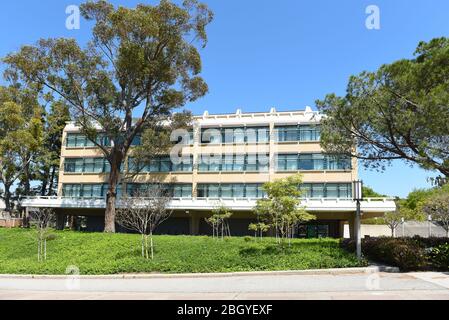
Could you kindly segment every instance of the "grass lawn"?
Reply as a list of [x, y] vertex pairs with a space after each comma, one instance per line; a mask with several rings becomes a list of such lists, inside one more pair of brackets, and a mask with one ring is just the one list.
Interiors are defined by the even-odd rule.
[[221, 241], [206, 237], [176, 236], [155, 236], [155, 257], [153, 261], [143, 259], [140, 255], [140, 236], [131, 234], [80, 233], [69, 231], [54, 231], [55, 238], [48, 242], [47, 262], [37, 262], [37, 245], [32, 236], [33, 231], [21, 229], [0, 229], [0, 274], [64, 274], [68, 266], [77, 266], [83, 275], [130, 273], [193, 273], [282, 270], [296, 270], [328, 268], [354, 267], [363, 265], [363, 262], [358, 262], [354, 255], [348, 253], [339, 247], [339, 240], [327, 239], [293, 240], [291, 247], [276, 245], [275, 239], [265, 239], [256, 241], [252, 238], [231, 238]]

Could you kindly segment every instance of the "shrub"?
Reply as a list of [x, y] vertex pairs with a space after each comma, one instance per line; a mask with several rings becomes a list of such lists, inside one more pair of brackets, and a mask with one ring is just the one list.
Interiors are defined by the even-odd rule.
[[449, 270], [449, 244], [447, 243], [434, 248], [433, 248], [430, 254], [432, 265], [436, 268], [442, 270]]
[[[449, 239], [445, 238], [423, 238], [419, 237], [407, 238], [393, 238], [382, 237], [378, 238], [370, 238], [362, 239], [362, 250], [364, 255], [370, 260], [398, 267], [404, 271], [428, 270], [434, 268], [447, 270], [449, 262]], [[355, 240], [344, 239], [341, 243], [342, 247], [351, 252], [355, 251]]]

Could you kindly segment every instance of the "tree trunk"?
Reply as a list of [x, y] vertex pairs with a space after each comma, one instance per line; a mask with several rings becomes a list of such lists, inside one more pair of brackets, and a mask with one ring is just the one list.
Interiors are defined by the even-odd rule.
[[105, 221], [105, 227], [104, 232], [109, 233], [115, 233], [115, 226], [116, 208], [117, 190], [117, 186], [119, 181], [120, 175], [120, 171], [121, 163], [123, 158], [117, 150], [112, 157], [112, 161], [110, 161], [111, 167], [111, 171], [109, 177], [109, 187], [106, 200]]
[[23, 173], [24, 175], [24, 179], [23, 183], [24, 189], [24, 194], [27, 196], [31, 195], [30, 194], [31, 189], [30, 182], [31, 178], [30, 169], [30, 162], [27, 162], [25, 165]]
[[11, 194], [10, 190], [11, 186], [10, 184], [4, 184], [4, 192], [5, 210], [6, 212], [11, 213]]
[[52, 166], [51, 172], [49, 180], [48, 192], [47, 195], [49, 196], [53, 195], [53, 187], [55, 180], [56, 170], [56, 166]]
[[44, 173], [43, 172], [42, 184], [40, 194], [42, 196], [46, 196], [47, 194], [47, 189], [49, 174], [49, 170], [46, 169]]

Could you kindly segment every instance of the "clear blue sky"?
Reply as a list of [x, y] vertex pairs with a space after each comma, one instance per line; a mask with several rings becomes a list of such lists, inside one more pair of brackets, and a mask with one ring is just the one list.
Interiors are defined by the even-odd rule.
[[[314, 101], [330, 93], [343, 94], [349, 76], [365, 70], [374, 70], [382, 64], [406, 57], [411, 57], [418, 42], [449, 34], [449, 1], [445, 0], [343, 0], [204, 0], [215, 13], [215, 20], [208, 29], [209, 39], [208, 47], [202, 51], [204, 70], [203, 75], [210, 87], [210, 93], [203, 99], [187, 107], [195, 113], [202, 113], [205, 108], [212, 113], [235, 111], [238, 107], [246, 111], [264, 111], [273, 106], [280, 110], [302, 109], [308, 105], [315, 107]], [[19, 49], [22, 44], [31, 44], [40, 38], [51, 37], [74, 37], [85, 43], [89, 36], [89, 24], [82, 21], [80, 30], [69, 31], [65, 27], [65, 9], [68, 5], [82, 3], [77, 0], [17, 0], [3, 2], [0, 17], [0, 28], [1, 32], [0, 55]], [[415, 187], [429, 187], [426, 179], [431, 173], [407, 166], [398, 161], [384, 173], [361, 170], [361, 176], [366, 183], [381, 193], [404, 196]], [[380, 8], [381, 30], [368, 30], [365, 26], [365, 8], [373, 3]], [[155, 3], [155, 1], [135, 0], [111, 1], [126, 6], [133, 6], [139, 2]]]

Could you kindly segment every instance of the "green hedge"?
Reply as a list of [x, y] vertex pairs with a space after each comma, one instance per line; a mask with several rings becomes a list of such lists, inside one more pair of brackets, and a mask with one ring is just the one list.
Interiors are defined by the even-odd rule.
[[[449, 238], [423, 238], [419, 237], [407, 238], [397, 238], [381, 237], [379, 238], [370, 238], [362, 239], [362, 251], [364, 256], [370, 260], [398, 267], [403, 271], [443, 270], [448, 272], [449, 268]], [[355, 251], [355, 244], [354, 240], [345, 239], [341, 243], [342, 247], [351, 252]]]

